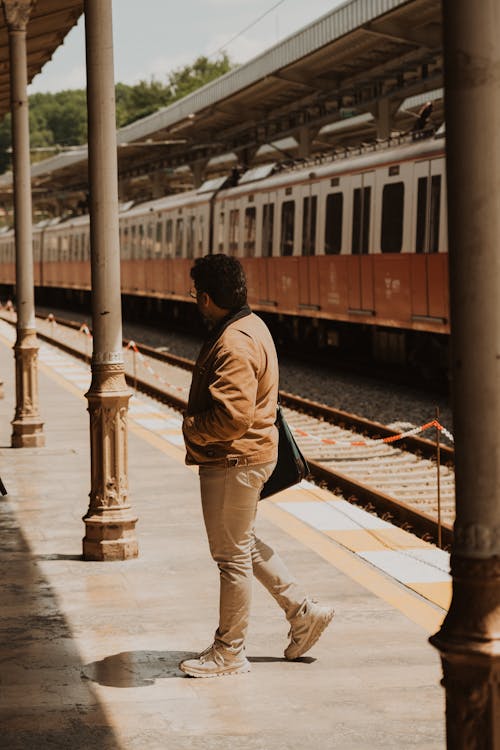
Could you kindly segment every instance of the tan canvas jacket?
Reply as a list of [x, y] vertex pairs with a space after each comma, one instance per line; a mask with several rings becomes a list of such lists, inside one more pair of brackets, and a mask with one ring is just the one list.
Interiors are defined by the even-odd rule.
[[187, 411], [183, 423], [187, 464], [240, 465], [253, 465], [276, 460], [278, 435], [275, 425], [279, 376], [277, 356], [273, 340], [265, 323], [252, 313], [229, 324], [217, 340], [207, 343], [202, 347], [194, 369]]

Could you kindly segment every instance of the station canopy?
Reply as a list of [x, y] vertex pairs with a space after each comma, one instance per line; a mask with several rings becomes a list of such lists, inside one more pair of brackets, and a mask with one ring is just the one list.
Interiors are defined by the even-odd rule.
[[[419, 109], [429, 100], [434, 102], [432, 117], [437, 126], [443, 121], [443, 66], [441, 0], [350, 0], [250, 61], [175, 103], [118, 131], [119, 180], [129, 188], [123, 199], [138, 198], [133, 186], [144, 180], [150, 185], [152, 174], [162, 179], [168, 190], [189, 187], [192, 182], [192, 171], [198, 167], [205, 179], [223, 174], [231, 164], [247, 170], [265, 161], [275, 161], [307, 154], [316, 154], [414, 128]], [[85, 146], [79, 151], [63, 153], [34, 165], [32, 171], [35, 196], [85, 192], [87, 188], [87, 151]], [[0, 193], [7, 188], [6, 175], [0, 178]]]
[[[77, 22], [83, 11], [83, 0], [38, 0], [34, 4], [27, 27], [27, 52], [28, 82], [31, 82], [34, 77], [52, 57], [55, 51], [63, 41], [66, 35]], [[10, 67], [8, 34], [3, 7], [3, 2], [0, 2], [0, 117], [4, 117], [10, 108]]]

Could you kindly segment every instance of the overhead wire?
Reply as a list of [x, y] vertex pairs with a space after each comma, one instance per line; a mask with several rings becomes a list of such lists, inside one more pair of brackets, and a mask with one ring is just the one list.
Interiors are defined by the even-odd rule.
[[251, 23], [241, 30], [216, 50], [208, 55], [207, 56], [209, 59], [217, 55], [233, 42], [239, 38], [243, 34], [247, 31], [252, 28], [279, 6], [288, 0], [279, 0], [275, 4], [257, 18]]

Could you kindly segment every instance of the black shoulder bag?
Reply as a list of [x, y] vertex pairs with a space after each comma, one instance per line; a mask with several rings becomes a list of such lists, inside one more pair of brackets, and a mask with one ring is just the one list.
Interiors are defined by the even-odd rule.
[[276, 424], [279, 433], [278, 454], [277, 463], [271, 475], [263, 486], [259, 499], [263, 499], [292, 486], [298, 483], [310, 474], [310, 470], [306, 460], [299, 448], [289, 427], [282, 412], [280, 404], [278, 404], [277, 411]]

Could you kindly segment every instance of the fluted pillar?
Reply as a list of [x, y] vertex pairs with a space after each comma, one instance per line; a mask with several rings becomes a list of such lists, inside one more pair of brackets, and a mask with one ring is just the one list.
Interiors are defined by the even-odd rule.
[[34, 0], [2, 0], [9, 39], [11, 107], [12, 123], [14, 211], [16, 261], [17, 333], [14, 349], [16, 374], [16, 404], [11, 442], [13, 447], [43, 446], [45, 442], [42, 422], [39, 414], [38, 393], [38, 346], [35, 327], [34, 287], [32, 233], [32, 215], [28, 100], [27, 93], [27, 71], [26, 30]]
[[90, 194], [90, 226], [93, 330], [92, 381], [87, 397], [89, 405], [91, 454], [91, 485], [89, 509], [84, 518], [85, 534], [83, 541], [83, 555], [86, 560], [119, 560], [137, 557], [138, 548], [135, 532], [136, 517], [129, 504], [127, 454], [127, 414], [130, 395], [125, 381], [122, 345], [116, 132], [115, 115], [111, 0], [85, 0], [89, 172]]
[[473, 3], [468, 0], [444, 0], [445, 62], [445, 95], [447, 126], [447, 153], [454, 422], [456, 463], [456, 516], [451, 564], [453, 579], [452, 603], [440, 631], [430, 640], [441, 653], [446, 696], [447, 746], [450, 750], [500, 750], [500, 454], [498, 433], [500, 421], [500, 109], [500, 8], [496, 0]]

